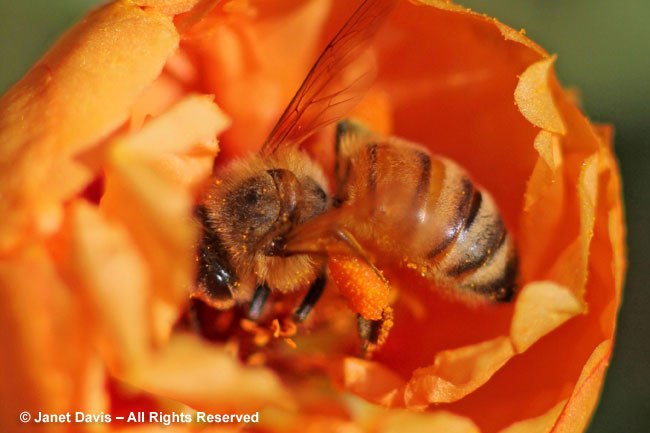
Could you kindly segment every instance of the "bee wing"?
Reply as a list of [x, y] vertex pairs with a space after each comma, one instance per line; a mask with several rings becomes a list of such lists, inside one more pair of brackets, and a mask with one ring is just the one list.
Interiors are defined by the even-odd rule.
[[349, 19], [323, 51], [289, 104], [262, 147], [260, 154], [265, 157], [272, 154], [281, 147], [297, 145], [321, 127], [340, 119], [359, 101], [363, 93], [370, 87], [375, 77], [374, 62], [369, 61], [363, 54], [369, 43], [393, 8], [397, 4], [397, 0], [365, 0]]

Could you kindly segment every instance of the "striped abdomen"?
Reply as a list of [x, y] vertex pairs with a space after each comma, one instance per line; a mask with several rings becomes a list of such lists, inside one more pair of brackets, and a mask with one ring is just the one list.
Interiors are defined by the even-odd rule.
[[349, 209], [346, 225], [362, 243], [385, 258], [402, 261], [406, 265], [449, 290], [478, 294], [491, 300], [508, 301], [514, 295], [517, 261], [514, 246], [491, 196], [473, 185], [464, 171], [451, 161], [433, 156], [423, 148], [397, 139], [385, 139], [356, 145], [350, 152], [339, 157], [339, 198], [343, 208]]

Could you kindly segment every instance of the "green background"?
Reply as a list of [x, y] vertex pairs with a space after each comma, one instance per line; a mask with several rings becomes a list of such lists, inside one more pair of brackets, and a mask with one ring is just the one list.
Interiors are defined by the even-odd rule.
[[[650, 244], [650, 202], [647, 198], [650, 184], [650, 0], [458, 0], [464, 5], [498, 18], [514, 28], [525, 28], [528, 36], [559, 57], [556, 64], [559, 77], [565, 86], [574, 86], [580, 90], [585, 110], [594, 121], [613, 124], [616, 128], [615, 147], [622, 168], [628, 230], [629, 264], [625, 294], [618, 325], [616, 345], [600, 404], [589, 428], [590, 433], [613, 432], [650, 432], [650, 292], [647, 279], [650, 268], [650, 255], [646, 252]], [[102, 2], [98, 0], [0, 0], [0, 93], [4, 93], [47, 48], [60, 33], [76, 21], [91, 7]]]

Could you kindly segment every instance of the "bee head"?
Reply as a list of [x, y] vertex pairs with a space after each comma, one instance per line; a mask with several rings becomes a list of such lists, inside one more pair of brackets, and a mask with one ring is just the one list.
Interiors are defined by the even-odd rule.
[[230, 240], [229, 244], [241, 246], [245, 252], [254, 252], [273, 229], [282, 212], [282, 205], [273, 179], [266, 171], [245, 179], [228, 191], [218, 205], [217, 215], [222, 222], [217, 222], [218, 228], [225, 240]]
[[237, 245], [240, 249], [239, 253], [252, 254], [259, 251], [268, 256], [282, 256], [287, 236], [296, 225], [309, 218], [324, 211], [327, 207], [328, 198], [322, 188], [311, 178], [306, 176], [300, 179], [290, 170], [275, 167], [243, 180], [227, 192], [220, 203], [218, 213], [227, 224], [219, 224], [220, 232], [225, 239], [231, 240], [230, 245]]

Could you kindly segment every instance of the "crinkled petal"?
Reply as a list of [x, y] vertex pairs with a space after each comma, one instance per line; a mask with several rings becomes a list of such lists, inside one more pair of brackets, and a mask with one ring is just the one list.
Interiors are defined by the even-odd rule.
[[510, 336], [517, 352], [522, 352], [526, 350], [539, 339], [576, 315], [584, 312], [584, 307], [582, 302], [571, 290], [552, 282], [534, 282], [523, 287], [518, 297], [515, 307], [515, 311], [512, 319]]
[[438, 353], [432, 366], [415, 370], [405, 389], [405, 401], [408, 408], [425, 408], [431, 403], [453, 402], [472, 392], [483, 384], [514, 355], [514, 349], [509, 337], [498, 337], [492, 340], [461, 348]]
[[554, 101], [553, 96], [549, 87], [549, 82], [552, 72], [552, 66], [555, 60], [553, 56], [530, 65], [521, 76], [514, 94], [516, 104], [521, 112], [532, 124], [541, 128], [547, 131], [563, 135], [565, 134], [566, 128]]

